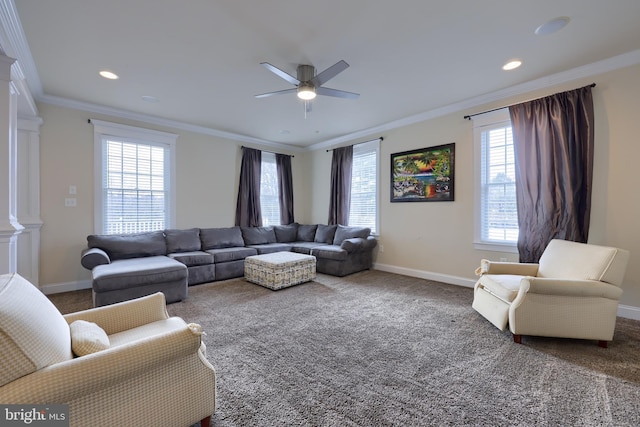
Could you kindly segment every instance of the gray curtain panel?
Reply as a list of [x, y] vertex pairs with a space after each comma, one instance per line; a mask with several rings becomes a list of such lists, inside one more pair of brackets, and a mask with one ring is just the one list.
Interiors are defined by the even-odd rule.
[[261, 158], [261, 151], [245, 147], [242, 147], [242, 157], [236, 212], [235, 225], [243, 227], [262, 226], [260, 203]]
[[509, 107], [513, 131], [516, 177], [516, 192], [519, 228], [518, 248], [521, 262], [537, 262], [550, 240], [554, 238], [580, 242], [587, 242], [590, 217], [594, 146], [594, 116], [591, 86], [573, 90]]
[[293, 184], [291, 162], [291, 155], [276, 154], [276, 160], [278, 180], [279, 190], [280, 219], [282, 225], [287, 225], [294, 222]]
[[331, 170], [330, 197], [328, 224], [330, 225], [337, 224], [348, 225], [351, 194], [351, 183], [353, 156], [353, 146], [349, 146], [338, 148], [333, 150]]

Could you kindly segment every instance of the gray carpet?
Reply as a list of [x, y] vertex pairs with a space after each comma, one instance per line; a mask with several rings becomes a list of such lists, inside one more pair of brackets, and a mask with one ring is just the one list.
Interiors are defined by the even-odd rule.
[[[640, 426], [640, 322], [619, 318], [615, 337], [608, 349], [599, 348], [594, 341], [524, 337], [522, 346], [513, 343], [510, 333], [499, 331], [471, 308], [472, 289], [375, 271], [366, 271], [343, 278], [320, 275], [315, 281], [274, 292], [238, 279], [190, 287], [188, 300], [167, 306], [169, 313], [203, 325], [209, 358], [217, 373], [218, 409], [211, 420], [213, 426], [463, 426]], [[89, 290], [50, 296], [64, 313], [90, 307]]]

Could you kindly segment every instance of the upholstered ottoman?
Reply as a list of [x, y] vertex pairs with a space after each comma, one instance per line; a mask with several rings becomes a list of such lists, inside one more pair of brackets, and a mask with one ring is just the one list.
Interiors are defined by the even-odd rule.
[[313, 280], [316, 276], [316, 259], [314, 256], [290, 252], [276, 252], [268, 254], [249, 256], [245, 258], [244, 268], [245, 279], [253, 283], [275, 290], [291, 286]]

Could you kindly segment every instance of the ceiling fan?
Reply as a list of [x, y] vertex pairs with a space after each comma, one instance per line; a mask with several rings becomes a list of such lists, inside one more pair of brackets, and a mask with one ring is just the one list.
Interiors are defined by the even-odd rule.
[[293, 93], [297, 93], [297, 97], [305, 101], [306, 111], [310, 111], [310, 106], [309, 102], [318, 95], [322, 95], [350, 99], [356, 99], [360, 94], [340, 90], [323, 87], [325, 83], [350, 66], [343, 59], [335, 64], [316, 75], [314, 66], [301, 64], [297, 68], [297, 78], [266, 62], [260, 64], [267, 69], [288, 82], [296, 86], [295, 88], [255, 95], [256, 98], [262, 98], [277, 95]]

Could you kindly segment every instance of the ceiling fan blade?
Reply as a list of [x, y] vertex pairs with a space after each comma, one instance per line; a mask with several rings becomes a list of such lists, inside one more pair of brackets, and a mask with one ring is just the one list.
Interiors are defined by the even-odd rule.
[[291, 93], [295, 93], [297, 90], [297, 88], [293, 88], [289, 89], [278, 91], [271, 92], [255, 95], [255, 98], [263, 98], [272, 96], [277, 95], [279, 95]]
[[356, 99], [361, 95], [355, 93], [339, 90], [323, 87], [317, 87], [315, 92], [319, 95], [331, 96], [340, 98], [351, 99]]
[[294, 85], [297, 85], [301, 82], [296, 78], [276, 67], [266, 62], [264, 62], [260, 64], [269, 70], [273, 73], [290, 83]]
[[350, 66], [343, 59], [332, 66], [326, 69], [314, 77], [310, 82], [317, 88], [325, 83]]

